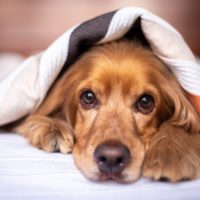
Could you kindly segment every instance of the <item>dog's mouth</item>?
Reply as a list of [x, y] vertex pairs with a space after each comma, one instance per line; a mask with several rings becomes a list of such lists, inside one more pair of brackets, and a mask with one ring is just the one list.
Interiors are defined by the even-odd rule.
[[113, 181], [123, 183], [124, 178], [122, 174], [123, 173], [103, 173], [101, 172], [99, 176], [99, 180], [102, 181]]

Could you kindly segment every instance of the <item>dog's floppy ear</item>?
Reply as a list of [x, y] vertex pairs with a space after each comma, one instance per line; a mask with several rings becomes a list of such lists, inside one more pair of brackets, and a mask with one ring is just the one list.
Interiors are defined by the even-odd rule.
[[187, 98], [184, 92], [179, 85], [175, 79], [176, 78], [171, 78], [167, 80], [168, 83], [163, 86], [162, 90], [164, 91], [163, 98], [165, 102], [165, 104], [168, 108], [168, 110], [171, 110], [171, 115], [169, 121], [171, 123], [174, 125], [182, 127], [188, 132], [192, 133], [196, 133], [200, 132], [200, 119], [197, 114], [193, 107]]
[[76, 88], [77, 88], [79, 84], [86, 76], [85, 70], [79, 68], [79, 63], [72, 65], [68, 72], [65, 72], [65, 74], [57, 80], [48, 93], [47, 96], [44, 101], [41, 105], [33, 114], [46, 116], [55, 117], [65, 118], [66, 121], [73, 126], [75, 122], [75, 118], [77, 106], [74, 101]]

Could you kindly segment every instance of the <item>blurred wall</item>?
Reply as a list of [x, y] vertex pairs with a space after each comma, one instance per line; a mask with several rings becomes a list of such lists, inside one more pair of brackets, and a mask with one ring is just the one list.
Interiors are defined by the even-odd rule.
[[121, 7], [130, 6], [137, 6], [145, 8], [160, 16], [169, 22], [179, 30], [184, 35], [185, 39], [194, 52], [200, 55], [200, 0], [166, 0], [168, 1], [160, 0], [0, 0], [0, 51], [16, 51], [27, 55], [45, 48], [67, 29], [76, 24], [100, 14], [117, 9]]

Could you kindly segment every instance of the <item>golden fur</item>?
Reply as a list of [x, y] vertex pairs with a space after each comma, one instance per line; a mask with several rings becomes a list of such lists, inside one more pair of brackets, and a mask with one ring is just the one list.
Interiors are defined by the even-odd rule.
[[[50, 91], [41, 106], [33, 113], [17, 129], [32, 145], [50, 152], [59, 151], [65, 153], [72, 151], [75, 162], [80, 171], [88, 178], [97, 181], [110, 179], [99, 171], [98, 167], [93, 157], [94, 152], [97, 146], [107, 141], [118, 141], [123, 144], [129, 149], [131, 157], [130, 161], [123, 171], [113, 179], [122, 182], [131, 182], [137, 180], [141, 175], [155, 179], [166, 179], [170, 181], [177, 181], [185, 179], [192, 179], [197, 178], [200, 174], [200, 127], [199, 119], [193, 108], [171, 72], [150, 50], [143, 47], [138, 43], [122, 40], [106, 44], [93, 47], [86, 53], [74, 64], [70, 68], [55, 84]], [[141, 113], [135, 105], [139, 97], [144, 94], [150, 94], [154, 100], [154, 105], [153, 110], [148, 113]], [[85, 90], [90, 90], [94, 92], [98, 100], [98, 104], [94, 107], [89, 109], [84, 108], [80, 102], [80, 96]]]

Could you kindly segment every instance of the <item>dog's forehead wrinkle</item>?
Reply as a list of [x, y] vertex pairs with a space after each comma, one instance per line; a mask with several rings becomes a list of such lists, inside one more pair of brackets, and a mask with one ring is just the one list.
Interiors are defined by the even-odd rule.
[[[148, 75], [148, 73], [144, 74], [141, 70], [137, 70], [139, 71], [134, 73], [129, 72], [125, 72], [120, 70], [117, 72], [114, 70], [109, 69], [108, 72], [104, 71], [103, 71], [97, 75], [100, 77], [96, 77], [96, 81], [94, 78], [93, 82], [97, 83], [95, 85], [99, 87], [101, 87], [101, 92], [102, 94], [108, 96], [110, 100], [114, 96], [113, 100], [117, 99], [118, 103], [119, 101], [122, 97], [130, 97], [137, 93], [142, 89], [148, 86], [152, 86], [156, 87], [155, 81], [153, 76]], [[126, 98], [122, 99], [123, 100]]]

